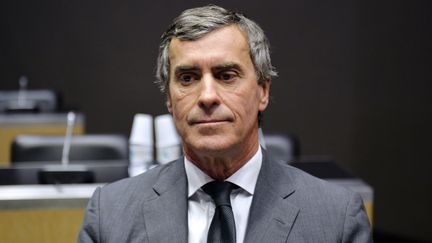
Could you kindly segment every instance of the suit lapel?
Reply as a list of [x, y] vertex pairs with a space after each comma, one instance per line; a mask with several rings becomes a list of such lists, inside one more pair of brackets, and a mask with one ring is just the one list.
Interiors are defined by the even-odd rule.
[[295, 192], [295, 188], [283, 172], [286, 168], [270, 159], [263, 149], [263, 164], [258, 179], [251, 207], [245, 240], [245, 242], [271, 242], [275, 243], [282, 242], [286, 242], [291, 229], [299, 212], [299, 208], [289, 203], [288, 198]]
[[146, 230], [149, 242], [187, 242], [187, 231], [188, 227], [187, 220], [187, 181], [184, 166], [183, 157], [172, 164], [162, 172], [154, 186], [153, 189], [155, 193], [143, 203], [143, 211]]

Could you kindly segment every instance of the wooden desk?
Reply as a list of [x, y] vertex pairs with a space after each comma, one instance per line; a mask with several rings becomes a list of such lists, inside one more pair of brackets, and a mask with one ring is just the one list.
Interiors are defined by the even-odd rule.
[[26, 243], [30, 242], [35, 243], [68, 243], [76, 242], [79, 229], [83, 219], [84, 209], [89, 199], [96, 188], [103, 184], [85, 184], [81, 185], [63, 185], [59, 186], [51, 185], [29, 185], [7, 186], [0, 186], [0, 242]]
[[[64, 135], [66, 131], [67, 117], [67, 113], [49, 113], [45, 114], [0, 114], [0, 165], [9, 165], [11, 160], [10, 155], [11, 145], [15, 137], [22, 134], [41, 135]], [[77, 114], [73, 134], [83, 134], [85, 129], [85, 122], [83, 114]]]
[[116, 161], [82, 161], [71, 164], [85, 167], [94, 174], [94, 179], [97, 184], [86, 184], [74, 185], [70, 184], [58, 185], [38, 185], [38, 172], [47, 166], [52, 165], [47, 162], [34, 162], [24, 163], [4, 168], [0, 168], [0, 242], [22, 243], [26, 242], [39, 243], [60, 243], [76, 242], [80, 226], [83, 220], [84, 210], [90, 197], [98, 186], [124, 178], [128, 176], [128, 161], [120, 160]]

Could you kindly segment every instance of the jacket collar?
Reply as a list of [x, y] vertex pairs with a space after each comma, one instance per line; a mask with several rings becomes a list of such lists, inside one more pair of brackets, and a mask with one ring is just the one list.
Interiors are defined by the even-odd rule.
[[147, 235], [149, 242], [187, 242], [187, 235], [188, 229], [187, 218], [187, 181], [184, 167], [183, 158], [181, 158], [170, 164], [165, 168], [161, 170], [158, 179], [153, 187], [154, 194], [145, 200], [142, 207]]
[[286, 171], [289, 168], [271, 159], [269, 155], [263, 150], [263, 162], [257, 183], [254, 197], [252, 202], [246, 234], [245, 238], [245, 242], [286, 242], [287, 238], [299, 212], [299, 208], [289, 202], [289, 197], [295, 193], [295, 185]]

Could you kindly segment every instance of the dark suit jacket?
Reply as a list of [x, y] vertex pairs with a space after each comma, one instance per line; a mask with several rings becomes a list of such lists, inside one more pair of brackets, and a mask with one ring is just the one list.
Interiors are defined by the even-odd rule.
[[[275, 161], [263, 152], [263, 161], [251, 207], [245, 242], [269, 242], [273, 243], [296, 242], [372, 242], [369, 224], [360, 196], [343, 188], [326, 182], [303, 172], [293, 167]], [[184, 167], [183, 158], [167, 164], [157, 167], [141, 175], [116, 182], [97, 189], [89, 202], [82, 227], [78, 237], [78, 243], [101, 242], [123, 243], [128, 242], [164, 242], [187, 242], [188, 225], [187, 220], [187, 180]]]

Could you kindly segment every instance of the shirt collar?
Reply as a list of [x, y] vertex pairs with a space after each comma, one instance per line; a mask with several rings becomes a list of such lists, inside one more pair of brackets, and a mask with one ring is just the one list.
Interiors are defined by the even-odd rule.
[[[260, 145], [257, 151], [253, 157], [238, 170], [226, 180], [235, 184], [253, 196], [258, 176], [262, 163], [262, 153]], [[188, 182], [188, 199], [198, 190], [204, 185], [214, 180], [201, 170], [194, 164], [190, 161], [185, 156], [184, 159], [186, 174]]]

